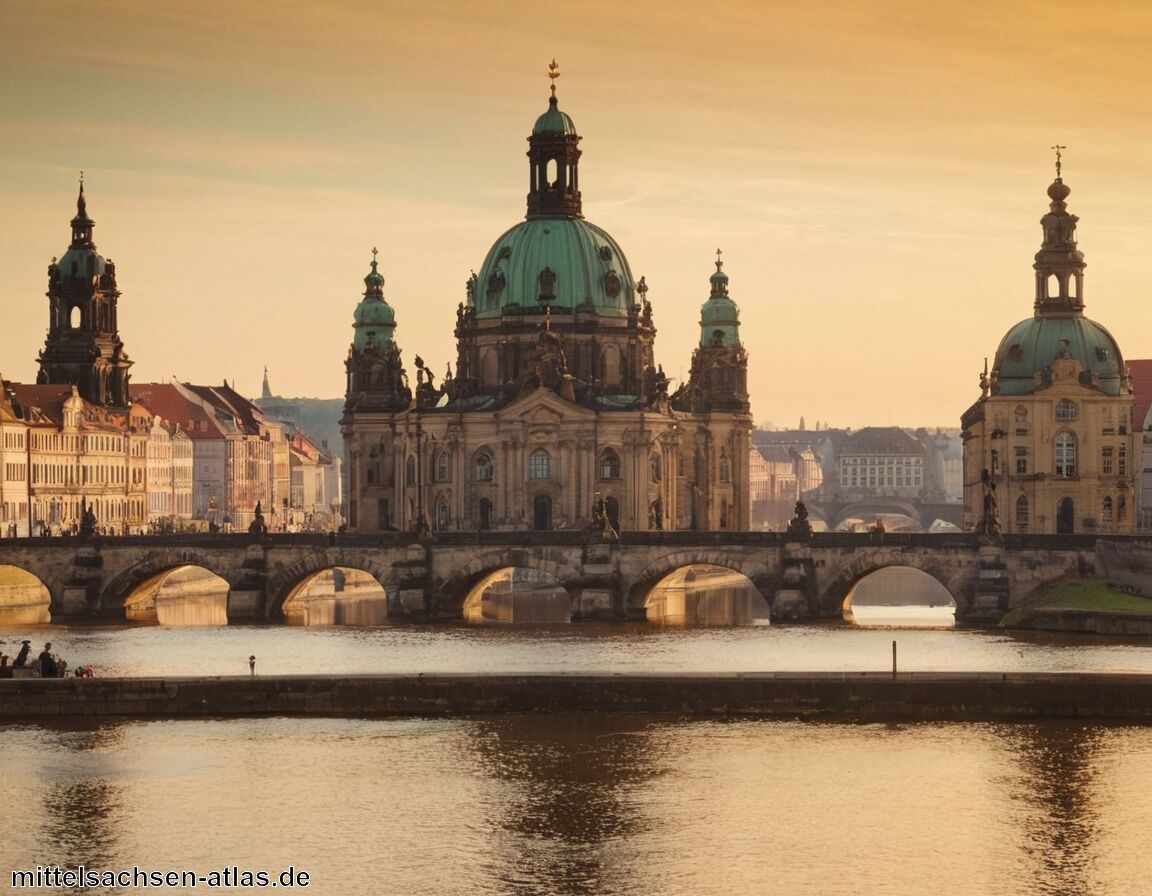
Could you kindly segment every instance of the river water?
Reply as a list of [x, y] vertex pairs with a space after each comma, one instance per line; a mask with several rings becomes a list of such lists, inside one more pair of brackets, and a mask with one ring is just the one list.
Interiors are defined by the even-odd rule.
[[[1152, 728], [1065, 724], [944, 724], [874, 725], [622, 715], [550, 715], [457, 719], [302, 719], [128, 720], [0, 725], [0, 785], [5, 811], [0, 892], [13, 892], [9, 872], [53, 863], [97, 869], [194, 870], [305, 871], [313, 894], [514, 895], [905, 894], [1136, 896], [1152, 888]], [[0, 632], [5, 652], [24, 636], [104, 675], [247, 674], [247, 656], [257, 655], [257, 673], [889, 670], [894, 639], [902, 670], [1152, 671], [1152, 644], [1094, 638], [837, 625], [675, 629], [638, 625], [450, 626], [307, 629], [275, 626], [203, 628], [46, 626]], [[91, 887], [80, 893], [177, 892], [127, 887]]]

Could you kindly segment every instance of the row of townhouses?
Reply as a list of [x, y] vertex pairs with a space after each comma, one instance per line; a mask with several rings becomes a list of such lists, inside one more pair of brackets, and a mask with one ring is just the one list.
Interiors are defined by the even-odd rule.
[[243, 530], [252, 523], [258, 503], [267, 526], [274, 531], [325, 530], [340, 525], [341, 462], [288, 424], [265, 419], [258, 408], [227, 385], [210, 387], [178, 383], [130, 385], [128, 405], [121, 409], [89, 403], [74, 385], [4, 383], [0, 412], [0, 456], [4, 472], [0, 484], [0, 522], [5, 537], [78, 532], [86, 509], [91, 509], [98, 532], [109, 535], [138, 534], [198, 530]]

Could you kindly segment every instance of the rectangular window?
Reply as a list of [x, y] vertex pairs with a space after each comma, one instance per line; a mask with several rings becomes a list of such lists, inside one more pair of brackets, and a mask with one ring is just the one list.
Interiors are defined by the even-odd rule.
[[1127, 450], [1125, 445], [1119, 445], [1117, 453], [1117, 457], [1118, 475], [1123, 476], [1127, 475]]
[[1107, 476], [1113, 475], [1113, 460], [1114, 450], [1112, 446], [1106, 446], [1102, 448], [1101, 467], [1101, 474]]

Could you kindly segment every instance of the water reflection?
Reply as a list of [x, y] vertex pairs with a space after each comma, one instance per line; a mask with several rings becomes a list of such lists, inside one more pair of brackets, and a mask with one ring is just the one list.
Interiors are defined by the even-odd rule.
[[40, 773], [45, 782], [40, 792], [40, 806], [35, 811], [45, 863], [73, 865], [82, 863], [90, 867], [109, 867], [120, 852], [119, 838], [130, 819], [123, 782], [118, 780], [118, 763], [115, 759], [116, 748], [120, 739], [120, 724], [114, 723], [95, 726], [58, 729], [45, 737], [42, 746], [45, 764]]
[[1095, 870], [1099, 833], [1099, 816], [1093, 801], [1102, 732], [1101, 726], [1040, 725], [1015, 726], [1001, 730], [1001, 734], [1018, 759], [1020, 775], [1010, 788], [1018, 805], [1016, 824], [1025, 834], [1017, 848], [1038, 892], [1058, 896], [1081, 896], [1086, 893], [1100, 892]]
[[609, 716], [518, 717], [488, 721], [476, 727], [473, 737], [481, 768], [501, 784], [485, 809], [490, 827], [511, 837], [495, 836], [490, 874], [512, 893], [595, 894], [621, 891], [621, 883], [631, 877], [629, 840], [646, 826], [628, 796], [634, 789], [641, 788], [657, 773], [652, 768], [648, 720]]

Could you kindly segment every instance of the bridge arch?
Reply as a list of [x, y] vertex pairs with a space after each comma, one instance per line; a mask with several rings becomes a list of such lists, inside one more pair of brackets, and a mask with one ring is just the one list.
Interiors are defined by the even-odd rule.
[[176, 552], [149, 552], [108, 580], [97, 594], [95, 610], [99, 613], [124, 611], [135, 597], [140, 598], [141, 589], [158, 589], [168, 575], [184, 567], [197, 567], [230, 584], [232, 580], [228, 569], [220, 568], [211, 556], [195, 550], [181, 550]]
[[464, 603], [477, 587], [502, 570], [510, 568], [530, 569], [548, 575], [562, 585], [579, 579], [582, 573], [578, 565], [567, 558], [556, 559], [546, 553], [523, 547], [512, 547], [477, 553], [461, 566], [454, 569], [451, 575], [442, 582], [438, 589], [442, 609], [462, 610]]
[[0, 563], [0, 625], [14, 626], [47, 623], [51, 621], [52, 594], [48, 585], [40, 576], [18, 564]]
[[395, 592], [399, 587], [399, 581], [390, 564], [386, 565], [375, 561], [366, 553], [314, 551], [269, 576], [265, 586], [266, 604], [266, 616], [271, 619], [280, 618], [283, 614], [284, 605], [302, 585], [325, 571], [339, 569], [349, 569], [358, 571], [372, 577], [386, 593]]
[[654, 560], [631, 581], [625, 594], [625, 609], [629, 616], [644, 615], [651, 592], [664, 581], [681, 570], [695, 566], [708, 566], [717, 567], [742, 575], [751, 583], [762, 598], [771, 606], [767, 572], [762, 562], [750, 562], [746, 555], [723, 551], [684, 550], [668, 553]]
[[978, 576], [978, 560], [974, 558], [960, 558], [954, 555], [942, 557], [938, 551], [908, 551], [897, 548], [882, 548], [857, 553], [835, 571], [827, 580], [819, 595], [819, 616], [836, 617], [840, 615], [852, 590], [861, 580], [882, 569], [900, 567], [916, 569], [928, 575], [946, 589], [954, 602], [958, 618], [969, 609], [974, 593], [974, 581]]

